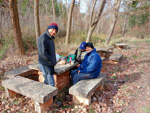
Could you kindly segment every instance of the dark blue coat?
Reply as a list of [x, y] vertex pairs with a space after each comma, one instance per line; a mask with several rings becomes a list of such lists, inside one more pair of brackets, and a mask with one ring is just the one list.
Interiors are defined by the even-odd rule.
[[101, 69], [102, 65], [102, 61], [100, 56], [96, 51], [96, 49], [93, 49], [92, 51], [86, 54], [81, 64], [78, 69], [79, 71], [80, 69], [80, 73], [88, 73], [92, 75], [92, 76], [96, 78], [97, 77], [99, 76]]
[[39, 63], [43, 64], [44, 65], [51, 66], [55, 66], [56, 64], [56, 60], [55, 49], [54, 40], [53, 42], [54, 37], [50, 35], [48, 31], [46, 29], [46, 32], [39, 36], [37, 42], [38, 51], [39, 55], [39, 60], [38, 58]]

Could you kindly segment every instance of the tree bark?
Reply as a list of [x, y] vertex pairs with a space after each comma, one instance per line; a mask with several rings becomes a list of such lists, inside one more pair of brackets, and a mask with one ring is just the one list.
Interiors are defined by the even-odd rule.
[[80, 32], [80, 20], [81, 22], [80, 13], [80, 0], [77, 2], [79, 2], [78, 7], [78, 26]]
[[[1, 21], [0, 21], [0, 39], [2, 38], [2, 9], [0, 9], [0, 19]], [[0, 41], [1, 41], [1, 40]], [[1, 43], [1, 42], [0, 42]]]
[[115, 0], [114, 3], [114, 10], [115, 10], [113, 15], [112, 13], [112, 21], [109, 33], [108, 32], [108, 36], [105, 42], [105, 45], [108, 45], [111, 39], [115, 26], [117, 20], [118, 14], [118, 12], [120, 5], [121, 0]]
[[[100, 9], [96, 17], [94, 18], [91, 17], [91, 20], [92, 21], [89, 29], [88, 34], [86, 41], [87, 42], [89, 42], [91, 39], [91, 37], [95, 28], [97, 24], [100, 19], [102, 13], [106, 2], [106, 0], [101, 0]], [[94, 7], [96, 6], [94, 5], [93, 5]], [[94, 14], [90, 15], [92, 16]], [[94, 12], [93, 10], [92, 12]]]
[[34, 19], [35, 27], [36, 39], [40, 36], [40, 27], [39, 14], [39, 0], [34, 0]]
[[17, 0], [9, 0], [9, 5], [10, 15], [12, 22], [14, 33], [15, 37], [14, 35], [14, 40], [16, 48], [17, 48], [17, 52], [21, 55], [24, 55], [25, 54], [24, 50], [22, 37], [20, 25], [19, 20], [18, 10], [17, 5]]
[[128, 15], [126, 13], [125, 18], [123, 28], [122, 33], [122, 35], [123, 37], [126, 31], [126, 29], [127, 19]]
[[66, 42], [64, 43], [68, 44], [70, 40], [70, 34], [71, 30], [72, 18], [72, 14], [74, 6], [75, 0], [72, 0], [72, 1], [69, 12], [67, 25], [67, 29], [66, 32], [67, 30], [66, 38]]
[[54, 0], [52, 0], [53, 12], [54, 21], [56, 22], [56, 15], [55, 11]]

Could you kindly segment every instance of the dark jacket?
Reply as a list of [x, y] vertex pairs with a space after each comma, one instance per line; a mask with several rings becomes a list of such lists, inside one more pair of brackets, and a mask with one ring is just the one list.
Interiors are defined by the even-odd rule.
[[39, 59], [38, 58], [39, 63], [43, 64], [44, 65], [51, 66], [55, 66], [56, 64], [56, 60], [55, 49], [54, 40], [53, 42], [54, 37], [50, 35], [48, 31], [46, 29], [46, 32], [39, 36], [37, 42], [38, 40], [37, 47], [38, 47]]
[[82, 59], [83, 61], [85, 54], [86, 56], [86, 51], [81, 51], [81, 49], [79, 48], [77, 48], [74, 55], [75, 55], [75, 61], [80, 63], [81, 65]]
[[79, 71], [80, 69], [80, 73], [86, 73], [91, 74], [94, 78], [95, 76], [95, 78], [99, 76], [101, 69], [102, 65], [102, 61], [100, 56], [99, 55], [96, 51], [96, 49], [93, 49], [92, 51], [86, 54], [81, 64], [78, 69]]

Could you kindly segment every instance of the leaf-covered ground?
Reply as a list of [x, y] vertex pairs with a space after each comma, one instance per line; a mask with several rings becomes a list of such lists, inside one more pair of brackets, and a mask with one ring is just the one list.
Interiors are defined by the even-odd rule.
[[[123, 58], [120, 63], [116, 65], [108, 64], [103, 64], [103, 73], [107, 73], [108, 77], [104, 85], [104, 89], [95, 93], [92, 97], [92, 102], [90, 106], [77, 105], [72, 102], [72, 96], [68, 94], [68, 87], [64, 89], [60, 92], [55, 99], [54, 104], [52, 104], [47, 112], [52, 113], [50, 112], [59, 113], [114, 113], [150, 113], [150, 39], [147, 39], [147, 41], [143, 40], [140, 40], [134, 43], [128, 45], [128, 49], [114, 49], [114, 53], [118, 53], [123, 54]], [[2, 85], [0, 88], [0, 112], [5, 113], [18, 113], [34, 113], [34, 108], [33, 101], [29, 98], [22, 96], [18, 96], [11, 99], [6, 97], [6, 93]], [[18, 67], [36, 62], [37, 58], [37, 51], [27, 53], [24, 57], [19, 57], [13, 54], [13, 50], [10, 49], [4, 57], [4, 59], [0, 61], [0, 81], [4, 80], [4, 72], [11, 70]], [[1, 85], [1, 81], [0, 84]]]

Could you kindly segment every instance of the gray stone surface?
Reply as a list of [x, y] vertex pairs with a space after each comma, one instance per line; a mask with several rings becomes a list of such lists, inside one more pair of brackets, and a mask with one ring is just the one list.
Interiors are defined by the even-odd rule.
[[121, 54], [114, 54], [110, 56], [109, 59], [115, 61], [119, 62], [122, 58], [124, 56]]
[[115, 43], [115, 46], [125, 48], [127, 48], [127, 44], [123, 43]]
[[17, 68], [13, 70], [5, 72], [4, 75], [6, 78], [12, 78], [16, 76], [21, 76], [35, 72], [37, 70], [31, 69], [27, 66], [23, 66], [18, 68]]
[[96, 47], [96, 51], [99, 52], [106, 52], [110, 49], [108, 48], [100, 47]]
[[86, 98], [90, 97], [95, 90], [102, 84], [107, 76], [108, 75], [102, 74], [100, 74], [98, 78], [94, 79], [86, 80], [82, 80], [77, 83], [70, 88], [69, 90], [69, 94], [71, 94], [77, 96]]
[[[40, 64], [37, 63], [33, 64], [25, 66], [20, 67], [10, 71], [5, 72], [4, 76], [7, 78], [12, 78], [16, 76], [22, 76], [31, 74], [38, 71], [39, 69], [40, 71], [39, 66], [39, 65]], [[56, 65], [54, 70], [55, 72], [55, 74], [59, 75], [75, 67], [75, 65], [76, 67], [78, 63], [71, 64], [71, 66], [69, 63], [65, 65], [57, 64]]]
[[[76, 67], [78, 63], [71, 64], [71, 65], [68, 63], [64, 65], [60, 64], [56, 64], [55, 69], [54, 67], [55, 74], [59, 75], [75, 67], [75, 65]], [[30, 65], [29, 66], [30, 69], [35, 69], [39, 70], [39, 65], [37, 62], [36, 64]]]
[[55, 87], [51, 87], [53, 86], [48, 85], [35, 81], [34, 81], [30, 79], [18, 76], [13, 78], [12, 78], [2, 81], [2, 86], [4, 86], [6, 88], [16, 92], [23, 95], [31, 98], [35, 101], [39, 102], [40, 103], [44, 103], [54, 96], [58, 94], [58, 89]]

